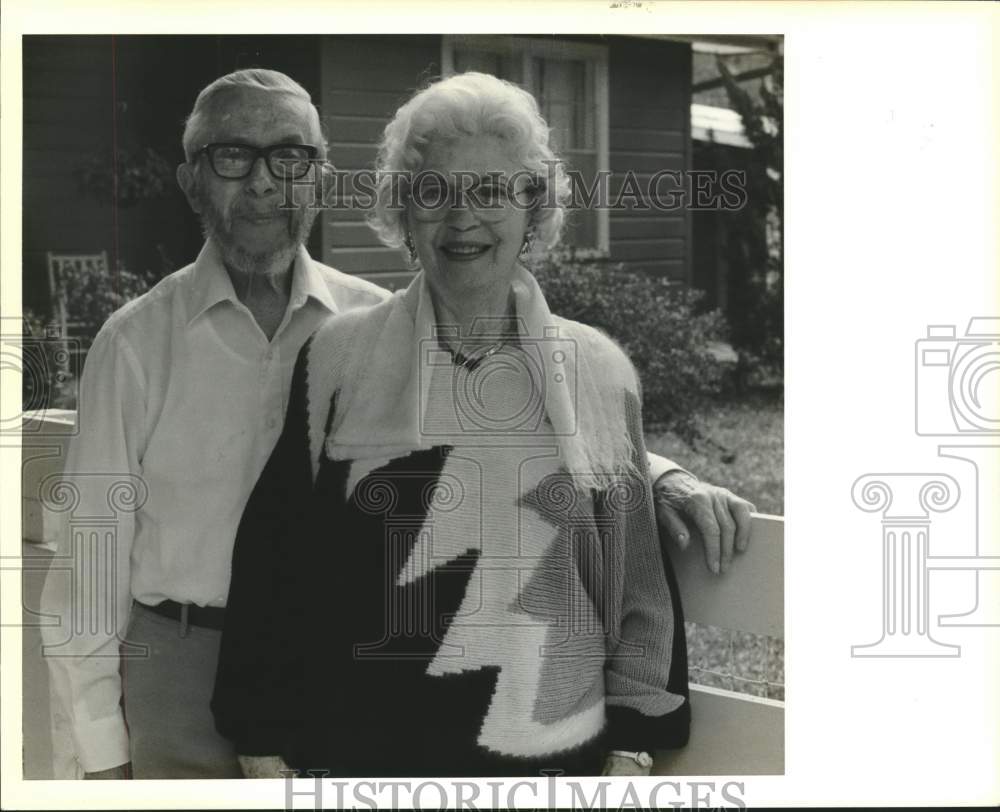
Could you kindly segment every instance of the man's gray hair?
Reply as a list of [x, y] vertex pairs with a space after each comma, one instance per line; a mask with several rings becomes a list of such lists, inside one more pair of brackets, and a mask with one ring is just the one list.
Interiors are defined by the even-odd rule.
[[287, 94], [306, 102], [314, 114], [320, 141], [317, 145], [321, 151], [321, 155], [325, 155], [326, 148], [318, 111], [306, 89], [287, 75], [274, 70], [259, 68], [250, 68], [232, 72], [213, 81], [199, 93], [191, 113], [186, 120], [182, 141], [184, 152], [188, 162], [194, 162], [197, 151], [204, 145], [206, 120], [217, 97], [221, 94], [237, 89], [246, 88]]

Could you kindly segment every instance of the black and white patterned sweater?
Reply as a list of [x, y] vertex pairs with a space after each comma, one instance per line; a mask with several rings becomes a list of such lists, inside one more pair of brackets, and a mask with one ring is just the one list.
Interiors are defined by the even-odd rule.
[[328, 770], [332, 775], [424, 776], [538, 775], [543, 768], [584, 775], [599, 773], [606, 749], [651, 750], [684, 746], [690, 721], [684, 628], [676, 581], [658, 542], [641, 427], [640, 402], [631, 365], [613, 342], [590, 328], [560, 319], [558, 324], [590, 366], [608, 403], [616, 399], [634, 451], [634, 475], [618, 477], [602, 489], [580, 487], [538, 390], [546, 385], [537, 343], [515, 340], [479, 363], [458, 364], [435, 343], [423, 347], [420, 364], [419, 442], [411, 448], [386, 434], [365, 445], [337, 443], [344, 402], [363, 410], [354, 360], [384, 338], [394, 299], [368, 310], [334, 317], [308, 342], [297, 361], [283, 434], [249, 501], [238, 533], [213, 708], [218, 729], [245, 755], [279, 755], [299, 770]]

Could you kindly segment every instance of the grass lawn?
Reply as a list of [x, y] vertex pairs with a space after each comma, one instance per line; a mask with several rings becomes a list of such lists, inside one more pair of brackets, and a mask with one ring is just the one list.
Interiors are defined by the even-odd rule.
[[725, 487], [755, 504], [758, 512], [782, 515], [784, 511], [783, 494], [783, 392], [755, 392], [741, 398], [717, 403], [699, 418], [698, 422], [705, 438], [692, 447], [670, 432], [647, 431], [646, 442], [648, 450], [670, 458], [705, 481]]
[[[647, 431], [646, 440], [648, 449], [672, 459], [704, 480], [727, 488], [754, 503], [758, 512], [783, 515], [783, 398], [780, 392], [756, 392], [745, 397], [717, 403], [698, 420], [705, 438], [692, 447], [670, 432]], [[686, 622], [690, 678], [692, 682], [775, 699], [784, 699], [784, 652], [782, 639], [762, 637]]]

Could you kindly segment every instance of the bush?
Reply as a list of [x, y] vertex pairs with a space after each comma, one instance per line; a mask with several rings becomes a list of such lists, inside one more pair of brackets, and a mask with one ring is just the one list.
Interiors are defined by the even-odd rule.
[[[156, 282], [156, 276], [150, 272], [139, 274], [120, 268], [115, 274], [99, 273], [89, 268], [63, 270], [62, 284], [66, 299], [68, 342], [62, 341], [61, 327], [52, 320], [26, 307], [23, 314], [23, 335], [37, 351], [47, 355], [44, 364], [40, 358], [35, 365], [36, 376], [23, 376], [22, 401], [24, 409], [76, 408], [75, 398], [78, 383], [73, 372], [82, 370], [85, 353], [103, 324], [114, 311], [146, 292]], [[74, 354], [74, 358], [63, 357], [67, 351]], [[79, 354], [73, 352], [78, 346]]]
[[127, 303], [148, 291], [158, 279], [150, 272], [135, 273], [120, 267], [115, 273], [103, 274], [87, 269], [64, 269], [62, 282], [67, 304], [67, 320], [72, 327], [70, 332], [81, 337], [88, 346], [109, 316]]
[[700, 437], [695, 418], [721, 389], [726, 368], [711, 351], [712, 344], [725, 338], [724, 322], [719, 311], [696, 314], [696, 306], [702, 294], [650, 274], [627, 271], [623, 265], [611, 263], [599, 252], [562, 248], [549, 253], [531, 267], [553, 313], [600, 328], [622, 345], [639, 372], [644, 392], [644, 420], [648, 428], [673, 431], [691, 443]]
[[154, 149], [147, 147], [143, 149], [117, 149], [113, 164], [104, 152], [93, 155], [74, 171], [80, 191], [102, 204], [124, 207], [133, 206], [145, 200], [157, 199], [174, 188], [174, 167]]

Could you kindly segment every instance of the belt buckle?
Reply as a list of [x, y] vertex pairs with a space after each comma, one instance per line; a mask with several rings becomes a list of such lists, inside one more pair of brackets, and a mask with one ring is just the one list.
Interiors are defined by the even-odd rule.
[[189, 634], [189, 603], [183, 603], [180, 607], [180, 631], [179, 636], [182, 638], [187, 638]]

